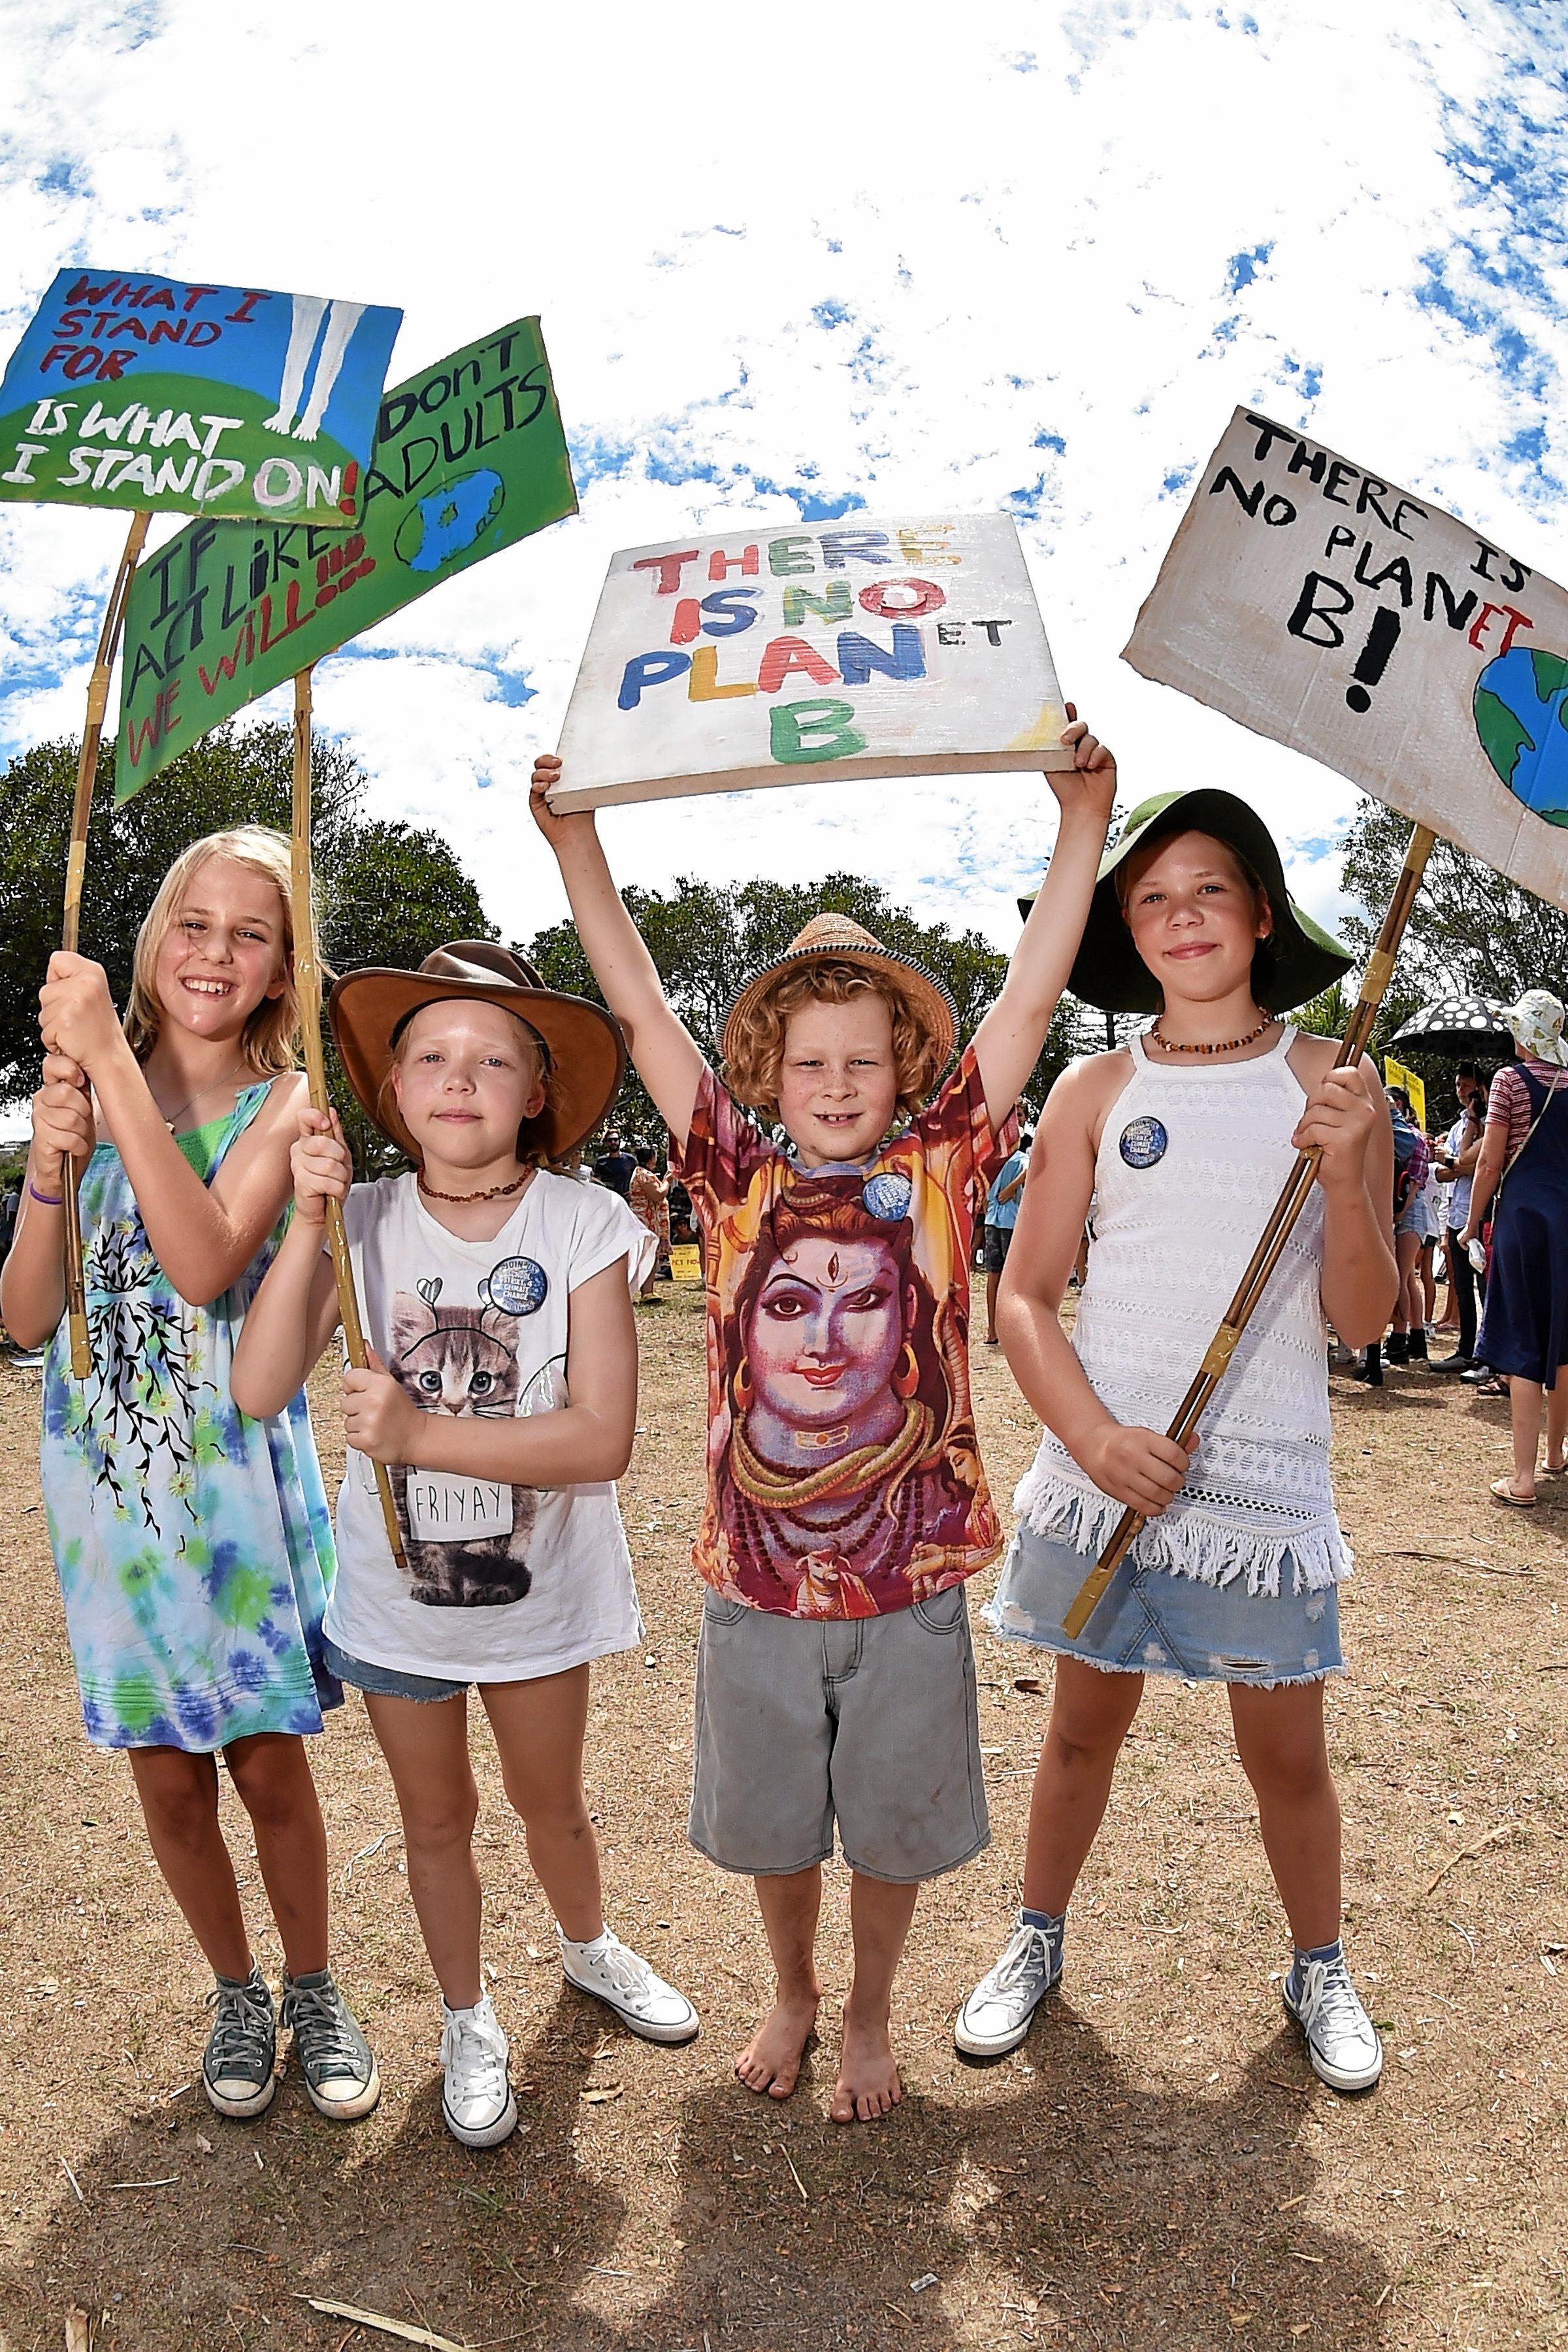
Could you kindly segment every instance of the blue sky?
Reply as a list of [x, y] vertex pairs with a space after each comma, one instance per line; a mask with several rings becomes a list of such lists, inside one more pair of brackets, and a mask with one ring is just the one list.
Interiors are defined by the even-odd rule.
[[[1556, 0], [1410, 0], [1397, 14], [1350, 0], [1246, 7], [1149, 0], [841, 12], [829, 21], [731, 11], [673, 29], [662, 13], [603, 0], [592, 21], [475, 1], [455, 51], [422, 63], [364, 1], [140, 0], [114, 10], [47, 0], [0, 13], [0, 346], [8, 349], [58, 267], [86, 260], [401, 304], [395, 376], [524, 310], [542, 313], [583, 498], [580, 517], [442, 587], [316, 674], [318, 720], [356, 746], [382, 811], [439, 826], [479, 876], [496, 921], [521, 936], [563, 910], [552, 865], [525, 816], [531, 757], [552, 745], [609, 551], [726, 522], [1007, 508], [1018, 520], [1065, 688], [1120, 753], [1124, 799], [1213, 781], [1254, 798], [1287, 843], [1300, 895], [1331, 919], [1349, 786], [1132, 673], [1118, 657], [1201, 463], [1237, 401], [1257, 404], [1466, 519], [1560, 581], [1568, 469], [1568, 22]], [[1008, 943], [1055, 827], [1044, 782], [1010, 777], [802, 788], [607, 811], [600, 821], [616, 873], [643, 883], [864, 869], [916, 907]], [[0, 507], [0, 751], [75, 729], [119, 519], [110, 513]]]

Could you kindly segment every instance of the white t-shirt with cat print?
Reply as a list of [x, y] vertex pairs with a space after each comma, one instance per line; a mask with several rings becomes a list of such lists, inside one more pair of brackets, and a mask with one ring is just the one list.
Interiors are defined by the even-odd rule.
[[[408, 1565], [405, 1574], [393, 1561], [369, 1459], [350, 1449], [337, 1507], [338, 1572], [324, 1622], [331, 1640], [355, 1659], [419, 1675], [490, 1682], [537, 1678], [637, 1644], [644, 1632], [613, 1482], [545, 1490], [396, 1465], [390, 1472]], [[412, 1174], [353, 1187], [344, 1213], [367, 1341], [423, 1411], [495, 1417], [549, 1412], [564, 1404], [569, 1297], [574, 1290], [619, 1258], [634, 1293], [647, 1275], [657, 1244], [616, 1193], [538, 1171], [496, 1237], [477, 1243], [453, 1234], [427, 1212]]]

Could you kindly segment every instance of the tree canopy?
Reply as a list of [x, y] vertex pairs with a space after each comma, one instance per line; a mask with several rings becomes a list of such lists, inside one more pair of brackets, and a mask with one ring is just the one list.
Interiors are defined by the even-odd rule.
[[[668, 894], [628, 885], [621, 895], [650, 952], [673, 1008], [710, 1061], [718, 1059], [718, 1039], [728, 1007], [749, 975], [783, 954], [811, 916], [823, 910], [848, 915], [896, 952], [919, 963], [946, 985], [957, 1008], [960, 1043], [967, 1043], [1003, 986], [1009, 960], [973, 930], [955, 934], [945, 923], [921, 924], [910, 910], [894, 904], [880, 885], [840, 872], [815, 883], [788, 886], [763, 879], [726, 887], [681, 877]], [[1103, 1017], [1064, 998], [1025, 1095], [1024, 1109], [1036, 1116], [1052, 1080], [1074, 1055], [1100, 1043]], [[574, 928], [564, 922], [545, 929], [519, 949], [552, 985], [603, 1002]], [[658, 1139], [663, 1127], [634, 1069], [630, 1069], [612, 1124], [642, 1139]]]
[[[128, 996], [136, 934], [167, 868], [192, 839], [250, 822], [290, 829], [292, 730], [285, 723], [216, 730], [170, 765], [155, 782], [121, 808], [113, 804], [113, 751], [104, 747], [89, 831], [80, 934], [83, 950], [104, 964], [117, 1003]], [[350, 750], [320, 737], [312, 747], [313, 847], [323, 958], [337, 970], [415, 960], [445, 939], [495, 936], [476, 887], [447, 845], [432, 832], [368, 816], [363, 807], [368, 781]], [[75, 741], [60, 740], [36, 747], [9, 763], [0, 835], [0, 932], [8, 947], [0, 967], [0, 1091], [11, 1098], [32, 1092], [42, 1072], [37, 992], [59, 935], [60, 908], [77, 759]], [[362, 1163], [379, 1172], [390, 1152], [334, 1073], [334, 1093]]]

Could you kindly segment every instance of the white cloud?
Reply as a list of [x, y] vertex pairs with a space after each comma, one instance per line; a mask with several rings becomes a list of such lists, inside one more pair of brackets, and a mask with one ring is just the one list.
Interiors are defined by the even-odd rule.
[[[405, 33], [366, 0], [169, 1], [107, 30], [99, 15], [58, 0], [47, 25], [12, 14], [0, 123], [9, 229], [0, 311], [16, 328], [61, 259], [178, 268], [404, 302], [395, 375], [524, 309], [542, 312], [569, 430], [588, 444], [634, 452], [629, 468], [586, 478], [581, 518], [487, 563], [383, 625], [363, 657], [323, 665], [315, 689], [321, 723], [350, 737], [374, 775], [376, 807], [439, 826], [472, 866], [502, 928], [521, 936], [563, 910], [551, 859], [528, 825], [523, 793], [534, 751], [552, 746], [608, 552], [727, 514], [793, 520], [787, 485], [858, 495], [870, 511], [994, 506], [1025, 492], [1025, 535], [1065, 688], [1121, 754], [1123, 797], [1215, 780], [1252, 797], [1285, 837], [1331, 840], [1354, 798], [1342, 781], [1138, 678], [1116, 658], [1184, 501], [1164, 483], [1204, 457], [1237, 400], [1254, 401], [1449, 505], [1560, 577], [1559, 510], [1546, 462], [1497, 454], [1546, 412], [1539, 386], [1567, 361], [1560, 285], [1509, 292], [1486, 277], [1506, 243], [1508, 191], [1457, 160], [1455, 122], [1510, 103], [1500, 64], [1516, 35], [1504, 0], [1414, 0], [1396, 29], [1359, 0], [1270, 6], [1259, 33], [1230, 1], [1201, 16], [1173, 0], [1056, 8], [1004, 0], [976, 19], [923, 4], [793, 26], [761, 10], [681, 28], [625, 0], [582, 16], [482, 5]], [[919, 907], [1007, 941], [1054, 827], [1043, 782], [1002, 778], [843, 789], [827, 784], [605, 813], [603, 830], [622, 878], [787, 877], [858, 866]], [[37, 509], [0, 518], [0, 635], [14, 742], [70, 727], [118, 519]], [[1292, 864], [1306, 903], [1332, 919], [1338, 866], [1319, 849]], [[1505, 298], [1529, 310], [1530, 365], [1500, 364], [1493, 328]], [[644, 452], [676, 477], [710, 465], [725, 483], [647, 478]]]

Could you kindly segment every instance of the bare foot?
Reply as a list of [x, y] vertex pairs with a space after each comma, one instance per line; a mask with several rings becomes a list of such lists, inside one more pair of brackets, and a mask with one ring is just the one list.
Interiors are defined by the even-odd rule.
[[782, 2100], [789, 2096], [795, 2086], [805, 2046], [814, 2029], [819, 1995], [789, 1997], [780, 1995], [735, 2063], [734, 2074], [751, 2090]]
[[841, 2064], [830, 2110], [833, 2120], [839, 2123], [869, 2119], [885, 2115], [901, 2099], [901, 2082], [891, 2052], [888, 2020], [884, 2019], [869, 2023], [856, 2022], [847, 2007], [844, 2017]]

